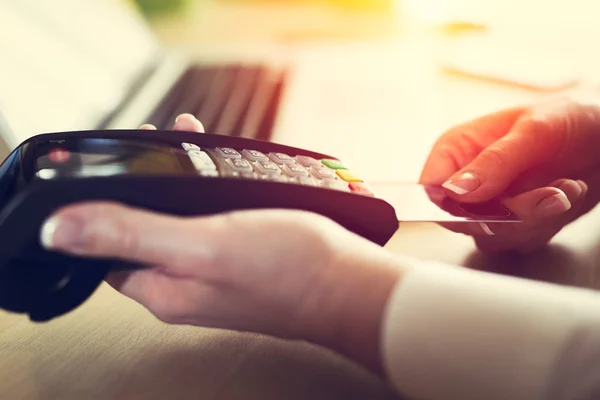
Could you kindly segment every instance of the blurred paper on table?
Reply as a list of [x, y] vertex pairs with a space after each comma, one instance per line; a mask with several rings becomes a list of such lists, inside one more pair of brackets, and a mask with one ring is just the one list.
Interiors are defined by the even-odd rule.
[[448, 42], [441, 63], [442, 69], [447, 72], [477, 79], [538, 91], [560, 91], [578, 85], [580, 77], [576, 66], [564, 59], [564, 55], [552, 49], [543, 48], [536, 40], [501, 33], [485, 32], [486, 33], [458, 37]]

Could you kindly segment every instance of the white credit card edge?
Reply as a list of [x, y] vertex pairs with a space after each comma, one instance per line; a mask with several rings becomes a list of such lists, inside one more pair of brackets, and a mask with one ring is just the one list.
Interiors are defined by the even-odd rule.
[[394, 208], [398, 222], [420, 222], [447, 223], [451, 222], [472, 223], [518, 223], [522, 221], [515, 219], [477, 218], [467, 218], [453, 215], [445, 211], [440, 208], [428, 198], [424, 191], [419, 191], [423, 186], [415, 183], [397, 182], [398, 183], [382, 182], [372, 182], [368, 184], [373, 191], [376, 197], [388, 203]]

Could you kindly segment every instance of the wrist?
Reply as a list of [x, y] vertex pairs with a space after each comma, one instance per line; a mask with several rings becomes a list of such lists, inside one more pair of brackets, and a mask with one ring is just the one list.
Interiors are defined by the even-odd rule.
[[337, 254], [333, 256], [330, 264], [324, 269], [309, 298], [304, 300], [302, 313], [305, 317], [299, 337], [317, 344], [329, 348], [379, 374], [384, 375], [380, 343], [385, 311], [390, 296], [402, 275], [402, 269], [398, 262], [386, 250], [360, 239], [353, 243], [345, 243], [337, 249]]

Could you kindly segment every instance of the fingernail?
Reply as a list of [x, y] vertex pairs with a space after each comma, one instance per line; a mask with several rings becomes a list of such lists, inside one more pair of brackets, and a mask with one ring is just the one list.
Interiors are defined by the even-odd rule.
[[475, 190], [480, 186], [480, 182], [473, 174], [469, 173], [465, 173], [455, 178], [453, 178], [445, 182], [442, 186], [447, 189], [459, 195], [464, 195], [469, 193]]
[[564, 194], [557, 194], [550, 196], [543, 199], [538, 203], [538, 209], [542, 214], [547, 216], [559, 214], [564, 212], [570, 209], [571, 205], [569, 201]]
[[49, 249], [55, 249], [76, 250], [83, 243], [82, 236], [82, 224], [72, 219], [66, 218], [62, 218], [52, 217], [43, 224], [40, 235], [40, 240], [43, 247]]
[[576, 199], [577, 198], [583, 193], [583, 189], [581, 185], [578, 183], [574, 181], [567, 181], [558, 186], [558, 189], [562, 190], [563, 192], [568, 193], [573, 192], [573, 197], [574, 195]]
[[588, 186], [585, 182], [581, 180], [577, 180], [577, 182], [581, 188], [583, 194], [586, 194], [588, 190]]
[[178, 123], [181, 119], [181, 118], [185, 117], [186, 118], [190, 118], [191, 120], [195, 120], [196, 118], [195, 116], [189, 113], [183, 113], [178, 115], [175, 120], [175, 123]]
[[480, 226], [486, 235], [490, 236], [494, 236], [495, 234], [491, 229], [486, 223], [480, 222], [482, 223], [479, 223]]
[[174, 129], [179, 130], [198, 131], [202, 131], [203, 129], [202, 125], [198, 119], [194, 116], [190, 114], [182, 114], [177, 117], [174, 125]]

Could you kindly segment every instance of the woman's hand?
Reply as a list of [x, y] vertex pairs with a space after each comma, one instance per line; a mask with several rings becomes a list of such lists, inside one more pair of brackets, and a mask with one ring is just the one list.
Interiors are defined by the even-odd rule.
[[[353, 234], [326, 218], [303, 211], [279, 210], [242, 211], [195, 218], [184, 218], [153, 213], [111, 203], [74, 204], [60, 210], [45, 223], [41, 235], [43, 246], [56, 251], [91, 257], [107, 257], [146, 264], [148, 269], [111, 275], [107, 280], [117, 290], [140, 303], [165, 322], [257, 332], [287, 338], [306, 340], [332, 348], [377, 371], [381, 371], [379, 341], [383, 309], [400, 273], [393, 260], [383, 249]], [[201, 124], [190, 115], [177, 119], [176, 129], [202, 131]]]
[[442, 136], [435, 145], [426, 163], [420, 179], [423, 184], [444, 185], [451, 197], [464, 202], [479, 202], [501, 197], [506, 205], [525, 221], [520, 224], [446, 224], [449, 229], [473, 236], [479, 248], [485, 251], [504, 251], [509, 250], [532, 251], [546, 244], [566, 225], [594, 207], [600, 198], [600, 109], [595, 102], [573, 97], [556, 100], [530, 107], [519, 107], [494, 113], [453, 128]]

